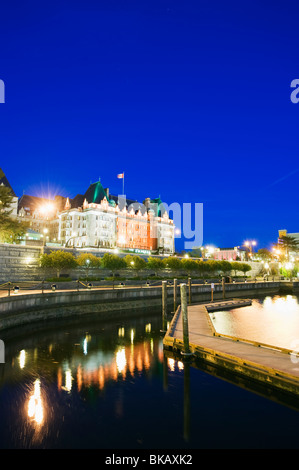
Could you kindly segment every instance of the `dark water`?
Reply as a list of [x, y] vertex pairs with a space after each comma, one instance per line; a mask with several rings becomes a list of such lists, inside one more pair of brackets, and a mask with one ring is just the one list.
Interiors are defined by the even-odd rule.
[[104, 322], [94, 319], [83, 324], [70, 324], [38, 332], [28, 331], [18, 338], [5, 337], [6, 363], [0, 365], [0, 445], [2, 449], [38, 448], [91, 449], [188, 449], [239, 448], [299, 448], [298, 428], [299, 418], [297, 403], [288, 403], [288, 397], [275, 396], [272, 392], [242, 381], [236, 382], [234, 378], [198, 363], [187, 364], [163, 354], [160, 315], [154, 314], [122, 321]]

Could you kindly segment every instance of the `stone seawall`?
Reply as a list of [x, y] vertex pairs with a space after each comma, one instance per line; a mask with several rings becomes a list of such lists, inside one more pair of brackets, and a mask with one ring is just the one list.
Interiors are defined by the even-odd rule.
[[[119, 316], [123, 314], [130, 314], [136, 310], [149, 311], [160, 308], [162, 304], [162, 296], [161, 287], [148, 287], [150, 288], [104, 289], [94, 289], [82, 291], [49, 292], [34, 294], [18, 294], [0, 298], [0, 331], [8, 328], [31, 324], [40, 321], [44, 322], [61, 318], [82, 317], [87, 314], [100, 313], [102, 318], [112, 318], [116, 311]], [[225, 290], [226, 298], [250, 297], [265, 294], [278, 294], [283, 286], [290, 293], [295, 293], [299, 291], [299, 282], [290, 283], [270, 282], [259, 282], [257, 283], [239, 283], [226, 285]], [[211, 300], [211, 289], [210, 285], [192, 286], [191, 293], [193, 303], [205, 302]], [[173, 312], [173, 286], [168, 286], [167, 293], [168, 313]], [[214, 300], [223, 297], [221, 285], [215, 285]]]

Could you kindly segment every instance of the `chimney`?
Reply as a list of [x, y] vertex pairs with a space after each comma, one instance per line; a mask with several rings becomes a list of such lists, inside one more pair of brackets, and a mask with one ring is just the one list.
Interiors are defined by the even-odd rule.
[[149, 209], [150, 208], [151, 198], [146, 198], [143, 203], [146, 208], [147, 209]]

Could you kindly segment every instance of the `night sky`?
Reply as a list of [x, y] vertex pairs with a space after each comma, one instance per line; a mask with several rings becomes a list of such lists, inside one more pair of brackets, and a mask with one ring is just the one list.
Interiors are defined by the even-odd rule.
[[[224, 247], [241, 245], [247, 238], [257, 240], [258, 248], [267, 247], [277, 239], [279, 228], [294, 232], [299, 231], [298, 185], [299, 105], [291, 101], [291, 82], [299, 77], [299, 5], [297, 1], [254, 0], [247, 2], [199, 0], [157, 0], [18, 1], [0, 2], [0, 77], [5, 83], [5, 104], [0, 104], [0, 165], [17, 194], [76, 196], [85, 192], [90, 183], [99, 180], [115, 194], [122, 193], [122, 181], [115, 176], [125, 171], [125, 194], [142, 202], [147, 197], [159, 197], [167, 203], [203, 203], [204, 220], [203, 243]], [[182, 240], [176, 240], [178, 249], [184, 249]]]

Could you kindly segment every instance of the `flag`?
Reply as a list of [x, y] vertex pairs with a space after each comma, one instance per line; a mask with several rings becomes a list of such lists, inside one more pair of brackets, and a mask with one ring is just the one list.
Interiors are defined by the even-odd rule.
[[117, 177], [117, 178], [122, 179], [124, 178], [124, 173], [120, 173], [122, 174], [118, 174]]

